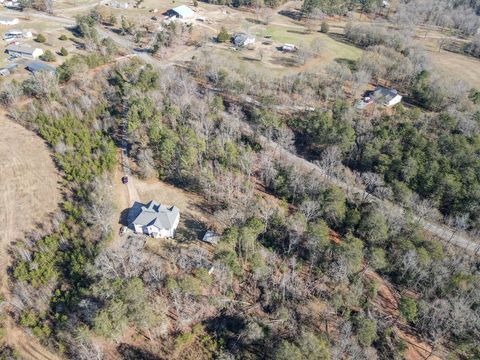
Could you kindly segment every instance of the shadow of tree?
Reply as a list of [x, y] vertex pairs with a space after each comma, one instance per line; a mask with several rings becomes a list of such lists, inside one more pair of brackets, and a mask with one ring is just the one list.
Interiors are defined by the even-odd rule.
[[286, 67], [295, 67], [299, 66], [299, 64], [297, 60], [293, 58], [278, 57], [274, 57], [271, 62], [272, 64], [279, 65]]
[[258, 25], [266, 25], [268, 24], [264, 22], [264, 21], [256, 19], [250, 18], [246, 18], [245, 20], [251, 23]]
[[343, 58], [336, 58], [333, 60], [339, 64], [343, 64], [346, 65], [349, 69], [353, 71], [356, 70], [357, 63], [355, 60]]
[[207, 229], [204, 223], [188, 215], [185, 215], [177, 231], [175, 237], [179, 243], [180, 242], [186, 243], [202, 239], [204, 234]]
[[126, 343], [121, 343], [117, 348], [117, 349], [123, 360], [160, 360], [161, 358], [145, 350]]
[[301, 20], [302, 16], [301, 12], [297, 10], [282, 10], [277, 13], [280, 15], [285, 16], [292, 19], [297, 21]]

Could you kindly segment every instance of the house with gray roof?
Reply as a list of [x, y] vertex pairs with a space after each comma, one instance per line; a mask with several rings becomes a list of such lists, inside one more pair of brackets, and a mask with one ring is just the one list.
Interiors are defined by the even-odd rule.
[[157, 238], [173, 238], [180, 219], [180, 210], [175, 206], [168, 206], [160, 204], [153, 200], [148, 203], [148, 204], [141, 206], [140, 210], [135, 216], [131, 224], [131, 226], [136, 233], [141, 234], [145, 234]]
[[233, 42], [235, 46], [240, 47], [248, 46], [248, 45], [256, 43], [255, 42], [255, 37], [249, 35], [245, 33], [238, 33], [233, 36], [232, 41]]
[[28, 45], [19, 45], [13, 44], [8, 46], [7, 46], [5, 50], [9, 55], [16, 57], [22, 57], [27, 58], [36, 59], [42, 55], [44, 53], [42, 49], [38, 48], [34, 48]]
[[398, 94], [397, 90], [385, 88], [380, 86], [375, 89], [375, 90], [372, 96], [375, 102], [379, 104], [383, 105], [387, 107], [391, 107], [401, 102], [402, 98], [402, 96]]
[[56, 72], [56, 68], [50, 65], [40, 61], [33, 61], [28, 64], [27, 63], [26, 69], [32, 73], [34, 74], [38, 72], [47, 72], [54, 73]]

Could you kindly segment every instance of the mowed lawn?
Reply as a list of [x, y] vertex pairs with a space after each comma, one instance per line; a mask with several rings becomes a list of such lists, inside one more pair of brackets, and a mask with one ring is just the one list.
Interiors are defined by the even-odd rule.
[[314, 39], [318, 39], [320, 41], [322, 49], [322, 55], [331, 59], [340, 58], [352, 60], [357, 60], [362, 55], [362, 50], [352, 45], [338, 41], [327, 35], [319, 32], [315, 32], [305, 33], [301, 28], [272, 25], [267, 27], [266, 34], [271, 36], [272, 40], [281, 43], [290, 43], [298, 46], [309, 45]]
[[446, 51], [439, 52], [431, 52], [430, 55], [433, 69], [445, 76], [452, 79], [458, 79], [464, 81], [471, 86], [480, 89], [480, 60], [469, 56], [454, 53]]

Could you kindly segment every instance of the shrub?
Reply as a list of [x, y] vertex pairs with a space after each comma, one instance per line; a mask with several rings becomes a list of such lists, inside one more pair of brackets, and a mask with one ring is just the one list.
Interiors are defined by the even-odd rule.
[[41, 43], [45, 43], [47, 41], [46, 37], [42, 34], [38, 34], [35, 40], [37, 42]]
[[364, 318], [358, 318], [357, 321], [357, 337], [359, 342], [362, 347], [369, 347], [377, 337], [377, 325], [375, 320]]
[[60, 54], [63, 56], [67, 56], [68, 54], [68, 52], [63, 46], [60, 50]]
[[40, 56], [40, 59], [47, 62], [52, 62], [56, 60], [56, 58], [52, 51], [48, 50], [46, 50], [44, 54]]
[[217, 41], [221, 43], [229, 41], [231, 36], [230, 35], [225, 28], [226, 27], [222, 27], [219, 32], [217, 37]]
[[417, 318], [417, 305], [414, 299], [407, 297], [402, 297], [400, 305], [400, 311], [401, 315], [406, 321], [410, 322], [415, 323], [415, 322]]
[[325, 21], [322, 21], [320, 31], [323, 33], [328, 33], [329, 31], [329, 26], [327, 22], [327, 21], [323, 20]]
[[64, 34], [62, 34], [59, 38], [59, 40], [65, 41], [68, 40], [67, 36]]

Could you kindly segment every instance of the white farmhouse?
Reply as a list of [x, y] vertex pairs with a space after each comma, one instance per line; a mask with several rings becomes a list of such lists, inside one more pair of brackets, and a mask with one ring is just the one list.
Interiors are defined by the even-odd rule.
[[141, 207], [140, 211], [132, 222], [131, 226], [137, 234], [145, 234], [157, 238], [173, 238], [177, 227], [179, 223], [180, 215], [179, 209], [175, 206], [169, 206], [161, 205], [153, 200]]
[[374, 92], [372, 96], [374, 99], [376, 103], [383, 105], [387, 107], [391, 107], [401, 102], [402, 98], [402, 96], [398, 94], [397, 90], [384, 88], [385, 87], [377, 87]]
[[12, 44], [12, 45], [7, 46], [5, 52], [12, 56], [17, 57], [22, 57], [26, 58], [35, 59], [39, 58], [44, 52], [42, 49], [38, 48], [34, 48], [28, 45], [16, 45]]

